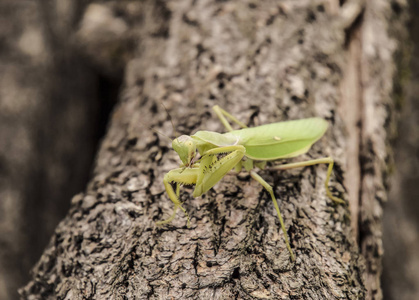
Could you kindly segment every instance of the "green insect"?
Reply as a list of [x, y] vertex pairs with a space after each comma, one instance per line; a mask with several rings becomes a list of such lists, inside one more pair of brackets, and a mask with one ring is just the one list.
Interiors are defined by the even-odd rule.
[[[176, 213], [179, 208], [186, 214], [189, 223], [189, 216], [179, 200], [179, 189], [181, 185], [195, 185], [193, 196], [198, 197], [205, 193], [234, 168], [238, 173], [243, 167], [250, 172], [250, 176], [262, 185], [270, 194], [279, 218], [280, 223], [292, 262], [296, 259], [289, 243], [287, 234], [281, 214], [272, 187], [259, 175], [253, 170], [254, 165], [263, 169], [267, 161], [296, 157], [307, 152], [315, 142], [323, 136], [328, 127], [328, 122], [320, 118], [311, 118], [275, 123], [249, 128], [230, 114], [218, 106], [214, 106], [213, 110], [229, 132], [223, 134], [207, 131], [199, 131], [191, 136], [182, 135], [172, 141], [172, 147], [178, 154], [182, 162], [181, 167], [170, 171], [164, 176], [163, 182], [168, 195], [174, 204], [174, 212], [168, 219], [158, 222], [159, 225], [170, 223], [175, 217]], [[330, 199], [338, 203], [345, 203], [344, 201], [332, 195], [329, 189], [328, 185], [334, 162], [330, 156], [318, 159], [295, 163], [285, 164], [269, 168], [276, 170], [283, 170], [321, 164], [328, 164], [327, 177], [325, 181], [326, 193]], [[234, 130], [226, 118], [239, 125], [242, 129]]]

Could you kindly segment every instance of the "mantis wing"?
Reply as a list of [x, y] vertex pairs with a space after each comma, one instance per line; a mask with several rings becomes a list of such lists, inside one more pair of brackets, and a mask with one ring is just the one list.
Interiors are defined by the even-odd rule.
[[228, 135], [230, 140], [238, 139], [238, 144], [245, 146], [246, 150], [246, 156], [255, 160], [273, 160], [283, 158], [288, 158], [297, 156], [307, 152], [315, 142], [323, 136], [328, 127], [328, 123], [324, 119], [318, 118], [310, 118], [308, 119], [295, 120], [269, 124], [256, 127], [232, 131], [223, 135]]

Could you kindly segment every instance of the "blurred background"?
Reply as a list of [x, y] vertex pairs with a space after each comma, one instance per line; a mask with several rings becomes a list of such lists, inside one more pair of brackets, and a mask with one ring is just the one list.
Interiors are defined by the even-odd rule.
[[29, 272], [40, 257], [58, 223], [68, 211], [72, 197], [84, 190], [89, 178], [98, 144], [106, 129], [107, 119], [117, 98], [123, 74], [121, 64], [115, 64], [113, 69], [102, 70], [82, 56], [69, 37], [74, 32], [84, 6], [82, 1], [72, 4], [68, 1], [28, 1], [0, 0], [0, 300], [18, 299], [17, 289], [29, 281]]
[[[101, 137], [105, 134], [108, 118], [117, 101], [123, 77], [124, 60], [119, 58], [118, 53], [124, 53], [131, 46], [125, 36], [116, 32], [103, 32], [103, 47], [109, 49], [107, 42], [113, 43], [119, 38], [118, 48], [112, 47], [112, 63], [104, 64], [89, 60], [83, 54], [90, 49], [82, 49], [70, 38], [76, 31], [84, 10], [90, 1], [30, 1], [0, 0], [0, 300], [18, 299], [17, 289], [29, 281], [29, 272], [39, 258], [47, 244], [56, 226], [68, 211], [72, 197], [83, 191], [89, 179], [95, 156]], [[384, 271], [382, 277], [382, 285], [385, 299], [419, 299], [419, 170], [419, 1], [411, 1], [412, 17], [410, 27], [412, 46], [409, 81], [406, 98], [401, 100], [402, 115], [397, 136], [394, 141], [395, 167], [391, 181], [390, 196], [384, 217]], [[110, 58], [106, 55], [97, 60]]]
[[401, 101], [401, 114], [398, 126], [397, 136], [393, 144], [395, 164], [393, 175], [390, 182], [389, 200], [385, 205], [383, 224], [383, 235], [384, 250], [382, 284], [384, 298], [393, 300], [400, 299], [412, 300], [419, 299], [419, 165], [419, 1], [410, 1], [411, 9], [410, 35], [412, 50], [410, 60], [410, 67], [406, 92], [406, 98]]

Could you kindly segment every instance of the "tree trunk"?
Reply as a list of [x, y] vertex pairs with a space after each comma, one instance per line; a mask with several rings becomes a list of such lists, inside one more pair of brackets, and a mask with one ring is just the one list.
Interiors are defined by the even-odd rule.
[[[395, 101], [391, 98], [400, 81], [396, 68], [401, 61], [396, 54], [404, 52], [406, 8], [402, 2], [372, 1], [345, 1], [342, 7], [336, 1], [148, 1], [121, 3], [92, 4], [86, 8], [77, 37], [83, 50], [98, 65], [111, 69], [114, 57], [129, 57], [126, 67], [123, 90], [97, 157], [94, 174], [86, 191], [74, 197], [68, 215], [58, 226], [48, 247], [33, 271], [33, 278], [20, 292], [22, 297], [34, 299], [78, 298], [179, 299], [345, 299], [380, 299], [382, 203], [386, 200], [386, 181], [389, 155], [388, 141], [395, 122]], [[335, 204], [325, 196], [324, 184], [326, 167], [319, 166], [284, 172], [261, 171], [260, 175], [273, 185], [297, 259], [291, 262], [273, 205], [268, 194], [245, 172], [227, 175], [212, 189], [201, 197], [193, 199], [191, 188], [182, 188], [181, 198], [191, 218], [191, 228], [186, 227], [186, 217], [179, 213], [171, 224], [158, 227], [155, 222], [169, 217], [174, 208], [162, 185], [163, 175], [180, 164], [179, 158], [164, 135], [191, 134], [197, 130], [224, 131], [223, 127], [211, 113], [211, 107], [216, 103], [250, 126], [255, 126], [284, 120], [319, 116], [329, 121], [330, 126], [324, 138], [315, 144], [309, 153], [295, 159], [299, 161], [329, 156], [336, 160], [331, 186], [335, 192], [349, 202], [349, 206]], [[109, 33], [130, 38], [130, 49], [108, 42]], [[172, 117], [175, 131], [161, 102]]]

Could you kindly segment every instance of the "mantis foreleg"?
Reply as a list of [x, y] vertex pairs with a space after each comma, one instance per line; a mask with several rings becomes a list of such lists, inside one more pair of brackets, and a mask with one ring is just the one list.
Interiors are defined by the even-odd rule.
[[273, 188], [260, 176], [254, 171], [250, 171], [250, 173], [251, 177], [257, 181], [268, 191], [271, 196], [273, 202], [278, 215], [282, 231], [283, 231], [286, 246], [290, 254], [291, 260], [294, 261], [295, 257], [288, 240], [288, 236], [280, 211], [279, 207], [273, 192]]
[[[179, 169], [172, 170], [165, 175], [163, 181], [167, 194], [174, 204], [174, 211], [171, 216], [167, 219], [162, 221], [157, 222], [157, 225], [161, 225], [169, 223], [174, 219], [178, 208], [180, 208], [185, 214], [188, 220], [188, 228], [190, 222], [189, 217], [185, 209], [181, 205], [183, 204], [179, 200], [179, 188], [180, 184], [194, 185], [196, 183], [198, 175], [198, 168], [177, 168]], [[172, 183], [176, 183], [176, 193], [173, 188]]]
[[269, 170], [284, 170], [288, 169], [297, 168], [319, 164], [328, 164], [328, 169], [325, 184], [326, 193], [329, 198], [334, 201], [341, 204], [345, 204], [345, 202], [341, 199], [334, 196], [332, 194], [329, 188], [329, 182], [330, 178], [333, 168], [334, 160], [330, 157], [325, 157], [327, 158], [323, 158], [312, 160], [294, 163], [285, 164], [272, 167], [269, 168]]
[[[195, 164], [193, 168], [180, 168], [172, 170], [165, 175], [163, 181], [167, 194], [174, 204], [174, 211], [168, 219], [157, 222], [158, 225], [170, 223], [175, 217], [178, 207], [184, 212], [188, 219], [188, 227], [189, 225], [189, 217], [185, 209], [180, 205], [182, 204], [179, 200], [179, 185], [183, 184], [196, 186], [192, 196], [197, 197], [208, 191], [212, 187], [228, 173], [233, 168], [241, 161], [245, 153], [245, 148], [240, 145], [213, 148], [206, 152], [201, 159], [199, 164]], [[217, 159], [217, 154], [221, 154], [224, 153], [230, 153], [220, 159]], [[176, 183], [176, 192], [173, 188], [172, 183]]]
[[[232, 146], [220, 147], [211, 149], [204, 153], [204, 154], [200, 161], [199, 172], [196, 184], [196, 187], [193, 193], [193, 197], [197, 197], [201, 195], [206, 192], [225, 176], [226, 174], [238, 164], [240, 163], [245, 153], [245, 148], [241, 145], [234, 145]], [[219, 159], [215, 155], [224, 153], [229, 153], [229, 154]]]

